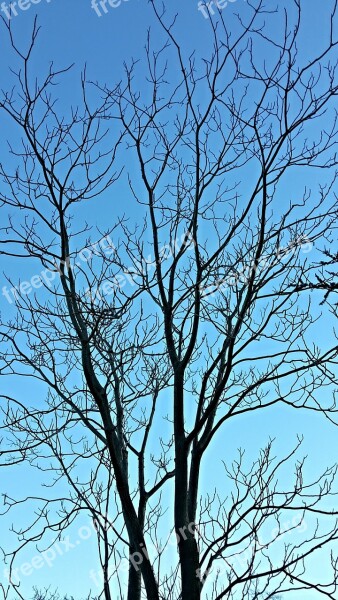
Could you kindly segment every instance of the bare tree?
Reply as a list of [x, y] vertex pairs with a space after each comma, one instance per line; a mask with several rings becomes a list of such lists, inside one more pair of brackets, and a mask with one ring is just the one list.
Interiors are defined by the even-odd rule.
[[[207, 59], [186, 55], [175, 34], [175, 22], [152, 0], [154, 23], [166, 37], [162, 47], [154, 50], [149, 32], [144, 63], [126, 63], [124, 80], [113, 87], [81, 78], [82, 104], [68, 115], [56, 103], [52, 87], [67, 71], [50, 69], [44, 78], [35, 79], [30, 67], [38, 32], [35, 26], [28, 51], [20, 50], [7, 24], [17, 62], [16, 86], [1, 97], [1, 113], [23, 136], [9, 148], [17, 166], [1, 165], [1, 203], [8, 222], [2, 227], [1, 252], [4, 256], [27, 258], [44, 270], [29, 285], [10, 281], [3, 292], [17, 313], [0, 327], [4, 347], [0, 366], [3, 377], [35, 379], [39, 392], [34, 399], [2, 395], [3, 466], [25, 462], [48, 474], [49, 491], [44, 497], [4, 498], [5, 512], [13, 512], [27, 502], [39, 503], [31, 523], [17, 531], [20, 547], [5, 553], [12, 571], [21, 547], [35, 544], [40, 551], [53, 545], [80, 514], [87, 513], [94, 522], [103, 577], [101, 597], [158, 600], [277, 598], [278, 594], [311, 589], [328, 598], [336, 597], [338, 564], [333, 548], [338, 532], [334, 506], [336, 465], [306, 482], [303, 459], [298, 457], [301, 438], [287, 456], [273, 456], [273, 440], [267, 440], [258, 458], [249, 464], [242, 449], [234, 463], [224, 456], [224, 479], [211, 491], [200, 485], [202, 468], [216, 435], [229, 433], [231, 419], [283, 404], [292, 409], [314, 411], [336, 423], [334, 368], [337, 362], [337, 345], [317, 348], [315, 326], [323, 295], [313, 298], [311, 283], [321, 277], [318, 255], [334, 240], [338, 216], [335, 196], [337, 127], [335, 104], [338, 93], [336, 36], [337, 2], [333, 0], [321, 51], [305, 61], [297, 50], [302, 18], [301, 1], [294, 0], [289, 11], [266, 9], [262, 1], [248, 5], [238, 20], [237, 35], [230, 34], [220, 13], [217, 25], [210, 19], [211, 50]], [[90, 231], [82, 215], [87, 203], [108, 192], [112, 196], [124, 177], [129, 185], [128, 197], [139, 213], [134, 221], [119, 213], [104, 230]], [[323, 177], [316, 191], [304, 186], [302, 199], [287, 186], [291, 172], [305, 179], [311, 168]], [[331, 569], [331, 579], [313, 580], [309, 566], [319, 552]], [[280, 32], [271, 38], [268, 21], [279, 16]], [[141, 94], [136, 84], [139, 67], [148, 84]], [[308, 530], [301, 540], [284, 534], [299, 531], [305, 521]], [[295, 457], [294, 481], [282, 477]], [[19, 581], [11, 577], [12, 588], [22, 598]], [[327, 404], [318, 392], [327, 386]], [[171, 532], [177, 542], [177, 551], [170, 544]], [[59, 493], [66, 482], [70, 494]]]

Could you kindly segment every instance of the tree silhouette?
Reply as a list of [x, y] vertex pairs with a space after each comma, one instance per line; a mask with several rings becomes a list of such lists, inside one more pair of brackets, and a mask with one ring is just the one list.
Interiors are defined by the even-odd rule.
[[[261, 2], [247, 5], [236, 35], [227, 30], [221, 11], [217, 25], [210, 19], [211, 54], [203, 60], [188, 55], [175, 34], [175, 22], [152, 0], [154, 23], [165, 37], [162, 47], [154, 48], [149, 33], [144, 61], [126, 64], [124, 80], [113, 86], [81, 79], [82, 105], [69, 111], [56, 104], [55, 85], [69, 71], [50, 68], [45, 77], [36, 78], [30, 67], [38, 36], [36, 24], [28, 50], [21, 50], [7, 25], [17, 63], [16, 82], [0, 99], [1, 116], [14, 127], [8, 164], [1, 165], [2, 255], [31, 261], [40, 270], [34, 280], [18, 285], [9, 277], [4, 293], [13, 316], [1, 320], [1, 376], [13, 379], [13, 392], [2, 395], [2, 465], [28, 464], [47, 476], [47, 493], [18, 498], [5, 495], [3, 513], [13, 513], [27, 503], [33, 517], [24, 529], [16, 529], [20, 543], [14, 551], [3, 550], [12, 574], [8, 585], [22, 598], [19, 581], [13, 574], [21, 548], [31, 546], [51, 556], [79, 514], [90, 515], [98, 545], [101, 573], [91, 573], [104, 598], [171, 600], [271, 598], [311, 589], [330, 599], [337, 593], [337, 557], [330, 553], [338, 535], [334, 498], [336, 465], [308, 480], [300, 453], [301, 437], [286, 456], [274, 455], [273, 439], [263, 443], [258, 457], [248, 459], [241, 448], [235, 461], [225, 455], [223, 481], [216, 472], [215, 490], [201, 485], [201, 472], [210, 471], [210, 451], [217, 435], [227, 440], [232, 422], [281, 405], [297, 410], [309, 410], [336, 422], [333, 370], [337, 362], [337, 345], [317, 345], [316, 322], [325, 291], [321, 285], [315, 300], [312, 291], [322, 272], [318, 256], [331, 242], [338, 224], [335, 193], [337, 128], [335, 104], [338, 93], [336, 23], [337, 1], [333, 5], [320, 52], [309, 59], [297, 53], [302, 19], [301, 2], [294, 0], [289, 14], [279, 11], [280, 29], [272, 38], [267, 19], [274, 13]], [[85, 223], [86, 206], [102, 196], [107, 198], [106, 229], [94, 230]], [[311, 575], [312, 556], [323, 556], [331, 577], [319, 581]], [[19, 376], [37, 383], [31, 394], [16, 396], [14, 383]], [[304, 184], [303, 198], [293, 191], [288, 176], [296, 170]], [[311, 168], [325, 178], [312, 193], [306, 184]], [[128, 182], [127, 199], [120, 203], [121, 181]], [[329, 401], [323, 401], [320, 391], [325, 387]], [[144, 83], [141, 92], [137, 86], [140, 72]]]

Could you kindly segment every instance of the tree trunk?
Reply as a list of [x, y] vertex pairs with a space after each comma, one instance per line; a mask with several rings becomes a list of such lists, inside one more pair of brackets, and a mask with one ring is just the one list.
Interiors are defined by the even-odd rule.
[[105, 600], [112, 600], [111, 594], [110, 592], [109, 581], [107, 580], [105, 580], [104, 585], [104, 596]]
[[189, 522], [188, 499], [188, 455], [185, 442], [184, 421], [184, 399], [183, 376], [176, 377], [174, 393], [175, 417], [175, 458], [176, 462], [175, 469], [175, 529], [177, 537], [180, 562], [182, 593], [181, 600], [200, 600], [201, 594], [201, 583], [198, 576], [199, 562], [199, 557], [198, 548], [194, 532], [194, 523]]
[[[136, 574], [130, 585], [137, 585], [138, 567], [142, 576], [147, 595], [147, 600], [159, 600], [158, 586], [153, 569], [148, 556], [144, 536], [134, 506], [129, 494], [128, 484], [124, 479], [124, 475], [120, 465], [116, 458], [113, 446], [115, 442], [111, 443], [111, 437], [107, 434], [107, 440], [111, 458], [113, 464], [117, 490], [118, 490], [129, 539], [131, 541], [130, 556], [133, 556], [136, 567], [134, 570]], [[134, 566], [130, 562], [130, 569]], [[128, 600], [129, 600], [129, 586], [128, 587]], [[133, 600], [138, 598], [134, 596]]]
[[[127, 600], [141, 600], [141, 570], [135, 568], [132, 562], [130, 560], [129, 564], [128, 587]], [[129, 553], [132, 555], [132, 552]]]
[[112, 421], [109, 404], [105, 391], [101, 386], [95, 374], [92, 364], [88, 341], [83, 342], [82, 359], [84, 372], [88, 386], [99, 409], [104, 427], [107, 446], [114, 472], [116, 486], [121, 504], [130, 543], [130, 555], [134, 555], [134, 561], [141, 572], [147, 595], [147, 600], [160, 600], [157, 581], [150, 561], [146, 549], [146, 545], [143, 533], [143, 528], [140, 522], [130, 495], [128, 481], [128, 475], [127, 466], [123, 457], [123, 449], [117, 435]]

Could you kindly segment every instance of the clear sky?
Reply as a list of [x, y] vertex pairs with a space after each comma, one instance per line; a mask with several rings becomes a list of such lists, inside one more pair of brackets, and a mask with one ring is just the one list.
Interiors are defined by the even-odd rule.
[[[107, 7], [107, 15], [101, 8], [100, 17], [91, 5], [91, 0], [42, 0], [24, 10], [17, 7], [11, 19], [13, 32], [17, 39], [27, 40], [36, 14], [41, 30], [34, 58], [34, 69], [45, 71], [51, 59], [57, 68], [74, 63], [74, 71], [65, 77], [60, 94], [65, 107], [76, 98], [79, 91], [79, 75], [86, 62], [88, 79], [111, 83], [118, 81], [122, 73], [123, 61], [141, 57], [145, 43], [147, 29], [153, 21], [147, 0], [122, 0], [116, 8]], [[221, 460], [224, 456], [233, 459], [239, 446], [245, 447], [249, 457], [255, 458], [259, 449], [272, 437], [277, 438], [277, 448], [287, 451], [295, 444], [297, 434], [305, 434], [303, 453], [308, 455], [312, 466], [308, 472], [314, 474], [335, 460], [334, 450], [337, 446], [337, 430], [327, 421], [312, 414], [279, 408], [244, 417], [233, 423], [226, 437], [220, 432], [209, 456], [210, 472], [203, 473], [203, 485], [207, 488], [215, 469], [221, 473]], [[70, 529], [71, 540], [75, 547], [58, 553], [51, 567], [47, 565], [22, 579], [22, 587], [25, 597], [29, 598], [34, 585], [40, 587], [48, 585], [74, 596], [78, 600], [87, 593], [91, 583], [89, 577], [90, 568], [97, 570], [96, 541], [88, 519], [84, 517]], [[198, 9], [197, 0], [170, 0], [168, 10], [173, 13], [178, 12], [177, 34], [187, 53], [195, 49], [202, 55], [207, 43], [209, 24]], [[302, 3], [306, 11], [307, 30], [303, 37], [301, 53], [310, 55], [320, 41], [320, 26], [330, 1], [307, 0]], [[22, 466], [1, 473], [0, 491], [15, 496], [37, 492], [39, 480], [28, 468]], [[130, 199], [126, 189], [120, 186], [120, 204], [112, 209], [104, 198], [95, 205], [95, 212], [90, 205], [84, 208], [83, 216], [102, 224], [107, 223], [107, 215], [113, 216]], [[5, 30], [0, 27], [1, 60], [0, 65], [0, 88], [5, 88], [10, 80], [8, 66], [14, 64]], [[34, 267], [1, 258], [0, 273], [10, 268], [13, 280], [26, 277], [35, 272]], [[247, 8], [245, 0], [238, 0], [228, 4], [223, 13], [230, 28], [235, 26], [234, 12], [245, 14]], [[12, 519], [0, 519], [1, 545], [9, 549], [15, 538], [7, 531]], [[330, 323], [322, 324], [317, 329], [318, 341], [326, 346], [330, 337]], [[27, 395], [39, 392], [33, 385], [27, 391], [27, 384], [17, 380], [15, 386], [18, 394]], [[11, 308], [1, 295], [0, 308], [3, 314], [10, 314]], [[32, 558], [33, 550], [23, 552], [19, 565]], [[155, 43], [161, 41], [159, 30], [155, 27], [153, 32]], [[6, 138], [6, 128], [1, 123], [1, 139]], [[271, 32], [279, 25], [271, 16]], [[316, 600], [317, 594], [308, 594], [306, 600]], [[4, 576], [0, 556], [0, 582]], [[7, 150], [2, 146], [0, 156], [4, 158]], [[304, 600], [297, 594], [297, 600]], [[26, 515], [22, 514], [23, 524]]]

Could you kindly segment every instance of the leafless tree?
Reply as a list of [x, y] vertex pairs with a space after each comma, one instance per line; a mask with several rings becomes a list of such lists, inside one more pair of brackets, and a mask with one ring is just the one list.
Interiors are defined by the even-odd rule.
[[[307, 482], [302, 458], [298, 458], [301, 437], [286, 456], [273, 456], [273, 440], [267, 440], [256, 460], [248, 461], [242, 449], [234, 462], [224, 455], [224, 478], [210, 490], [201, 485], [201, 473], [215, 437], [230, 434], [230, 420], [284, 404], [291, 410], [310, 410], [336, 423], [335, 374], [337, 344], [316, 344], [316, 322], [323, 307], [323, 286], [313, 289], [321, 276], [319, 254], [333, 243], [337, 227], [336, 184], [337, 150], [337, 1], [332, 2], [321, 51], [308, 59], [297, 51], [303, 16], [300, 0], [289, 2], [288, 10], [266, 8], [261, 0], [248, 4], [238, 18], [236, 35], [228, 31], [221, 12], [217, 22], [210, 19], [210, 52], [208, 58], [187, 54], [174, 32], [176, 22], [153, 0], [154, 25], [164, 34], [163, 46], [155, 50], [148, 33], [144, 62], [125, 64], [125, 79], [114, 86], [90, 81], [83, 73], [81, 106], [68, 111], [59, 107], [54, 95], [54, 84], [69, 71], [50, 68], [46, 76], [35, 78], [31, 62], [39, 31], [35, 25], [28, 51], [21, 50], [7, 24], [17, 65], [15, 86], [0, 98], [1, 117], [14, 128], [8, 163], [1, 166], [1, 202], [5, 223], [1, 229], [1, 254], [28, 260], [44, 272], [28, 285], [17, 285], [9, 278], [3, 292], [9, 299], [12, 316], [0, 324], [3, 349], [0, 366], [3, 377], [35, 382], [32, 395], [2, 394], [2, 465], [8, 468], [22, 462], [46, 473], [48, 492], [24, 498], [4, 496], [4, 512], [16, 512], [24, 503], [35, 504], [31, 523], [16, 532], [21, 544], [13, 551], [4, 550], [12, 571], [20, 549], [32, 544], [42, 551], [56, 543], [80, 514], [89, 514], [94, 524], [103, 576], [101, 598], [172, 600], [272, 598], [299, 590], [313, 590], [326, 598], [336, 598], [338, 563], [333, 551], [338, 535], [335, 464]], [[107, 197], [107, 228], [96, 232], [85, 223], [86, 206]], [[313, 579], [309, 566], [313, 556], [322, 555], [332, 578]], [[292, 172], [304, 182], [303, 197], [290, 185]], [[307, 188], [307, 173], [318, 172], [318, 189]], [[138, 210], [136, 219], [124, 215], [127, 201]], [[271, 36], [270, 21], [279, 18], [279, 32]], [[11, 588], [22, 598], [18, 580], [11, 576]], [[139, 68], [146, 83], [141, 93], [137, 86]], [[326, 387], [328, 402], [319, 394]], [[296, 460], [292, 479], [289, 464]], [[126, 196], [120, 208], [121, 188]], [[171, 532], [178, 544], [172, 549]]]

